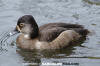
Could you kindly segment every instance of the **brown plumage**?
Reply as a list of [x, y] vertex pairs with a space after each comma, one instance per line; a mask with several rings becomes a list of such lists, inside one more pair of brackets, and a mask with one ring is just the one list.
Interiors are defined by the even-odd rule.
[[85, 36], [87, 35], [89, 31], [87, 29], [83, 29], [85, 28], [81, 25], [76, 24], [60, 23], [52, 23], [46, 24], [42, 26], [38, 27], [38, 26], [34, 18], [30, 15], [27, 15], [20, 17], [17, 23], [17, 25], [15, 31], [17, 31], [21, 32], [21, 33], [18, 37], [16, 41], [18, 47], [25, 49], [33, 50], [34, 49], [58, 49], [68, 46], [71, 41], [75, 40], [80, 38], [80, 36]]
[[75, 24], [61, 23], [48, 23], [50, 24], [46, 24], [44, 25], [39, 27], [39, 32], [40, 32], [39, 36], [39, 40], [42, 41], [48, 41], [49, 42], [53, 40], [59, 36], [59, 34], [66, 30], [73, 30], [79, 33], [80, 35], [85, 36], [90, 32], [86, 29], [83, 29], [85, 28], [81, 25]]

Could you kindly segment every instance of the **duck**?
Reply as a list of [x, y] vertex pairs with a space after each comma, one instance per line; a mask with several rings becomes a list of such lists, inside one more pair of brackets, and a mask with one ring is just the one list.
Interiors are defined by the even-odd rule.
[[45, 24], [41, 26], [38, 26], [38, 25], [35, 20], [33, 16], [31, 15], [25, 15], [23, 16], [22, 16], [18, 19], [16, 27], [14, 30], [15, 31], [19, 33], [20, 33], [18, 37], [16, 39], [16, 43], [17, 47], [28, 50], [41, 49], [39, 50], [50, 49], [60, 49], [66, 47], [70, 45], [70, 41], [71, 42], [76, 40], [77, 42], [79, 39], [80, 38], [84, 36], [86, 37], [89, 31], [83, 27], [83, 25], [76, 24], [64, 23], [63, 22], [51, 23]]

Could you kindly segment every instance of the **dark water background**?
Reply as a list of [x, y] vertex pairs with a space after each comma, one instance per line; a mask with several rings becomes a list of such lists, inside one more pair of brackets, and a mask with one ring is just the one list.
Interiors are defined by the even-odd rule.
[[[0, 66], [24, 66], [23, 63], [35, 63], [52, 62], [56, 62], [65, 63], [63, 62], [79, 63], [79, 65], [78, 66], [99, 66], [100, 64], [100, 4], [100, 0], [0, 0], [0, 41], [3, 41], [3, 42], [0, 43]], [[76, 46], [71, 46], [65, 49], [53, 51], [52, 52], [50, 51], [39, 52], [37, 51], [32, 52], [26, 51], [16, 51], [16, 47], [15, 42], [16, 37], [12, 37], [8, 40], [6, 42], [1, 39], [3, 38], [2, 37], [6, 35], [6, 34], [10, 32], [10, 30], [13, 30], [19, 17], [25, 15], [25, 14], [29, 14], [33, 15], [36, 20], [39, 26], [40, 25], [41, 25], [52, 22], [61, 22], [72, 23], [76, 23], [84, 25], [85, 28], [89, 29], [92, 33], [92, 35], [89, 35], [84, 43], [81, 44]], [[70, 66], [72, 65], [68, 65], [66, 66]], [[74, 65], [76, 66], [78, 65]]]

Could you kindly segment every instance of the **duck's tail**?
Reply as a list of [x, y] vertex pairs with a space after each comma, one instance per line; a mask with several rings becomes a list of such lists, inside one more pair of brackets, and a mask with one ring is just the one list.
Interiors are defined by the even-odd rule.
[[65, 30], [73, 30], [80, 34], [80, 35], [85, 36], [89, 33], [91, 33], [86, 29], [85, 29], [83, 25], [75, 24], [69, 24], [61, 23], [60, 27], [63, 27], [67, 29]]
[[87, 29], [83, 29], [79, 28], [81, 29], [75, 29], [75, 31], [84, 37], [85, 36], [89, 33], [90, 33]]

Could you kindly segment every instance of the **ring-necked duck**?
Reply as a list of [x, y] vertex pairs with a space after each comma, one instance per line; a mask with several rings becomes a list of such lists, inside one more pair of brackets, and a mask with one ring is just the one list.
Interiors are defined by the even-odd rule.
[[88, 30], [87, 29], [83, 29], [85, 28], [81, 25], [75, 24], [59, 23], [52, 23], [46, 24], [42, 26], [38, 27], [38, 26], [33, 16], [29, 15], [25, 15], [21, 17], [20, 17], [17, 23], [17, 25], [15, 31], [22, 33], [17, 37], [17, 38], [16, 42], [17, 46], [21, 48], [30, 50], [37, 49], [58, 49], [68, 46], [71, 41], [76, 40], [80, 38], [80, 36], [86, 36], [88, 32]]

